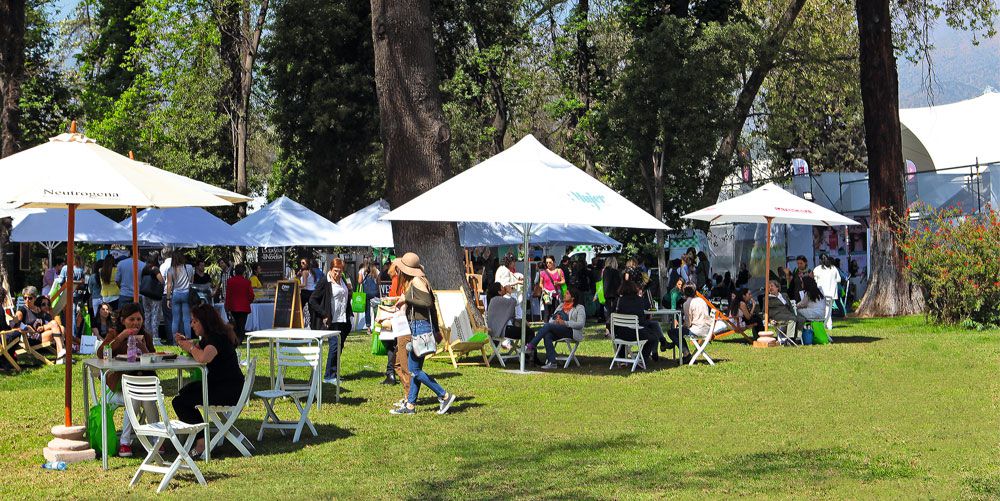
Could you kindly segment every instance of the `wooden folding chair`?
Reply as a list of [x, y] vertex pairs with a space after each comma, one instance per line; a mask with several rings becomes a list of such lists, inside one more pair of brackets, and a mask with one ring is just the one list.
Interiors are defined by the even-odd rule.
[[[477, 331], [485, 331], [487, 327], [477, 324], [477, 316], [472, 307], [468, 302], [464, 286], [458, 290], [434, 290], [436, 315], [439, 329], [442, 335], [442, 343], [439, 344], [438, 353], [447, 352], [455, 369], [462, 365], [470, 365], [470, 363], [458, 363], [458, 357], [477, 351], [481, 352], [483, 365], [490, 366], [490, 359], [486, 353], [486, 345], [490, 344], [488, 334], [482, 340], [473, 340]], [[479, 361], [471, 364], [476, 366]]]
[[716, 321], [724, 323], [727, 328], [727, 330], [713, 336], [714, 339], [720, 339], [733, 334], [738, 334], [745, 338], [748, 342], [753, 342], [752, 335], [747, 333], [748, 328], [740, 326], [735, 322], [719, 308], [706, 297], [699, 292], [696, 292], [697, 296], [704, 300], [713, 314]]
[[[0, 332], [0, 350], [2, 350], [2, 355], [8, 362], [15, 371], [21, 371], [22, 367], [17, 362], [17, 356], [27, 353], [23, 345], [23, 337], [18, 329]], [[12, 337], [10, 341], [7, 340], [8, 336]], [[18, 336], [9, 336], [14, 334]]]

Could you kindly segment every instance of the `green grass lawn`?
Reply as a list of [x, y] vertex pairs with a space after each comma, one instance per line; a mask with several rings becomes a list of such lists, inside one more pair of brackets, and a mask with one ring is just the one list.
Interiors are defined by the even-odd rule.
[[[834, 345], [760, 350], [735, 341], [714, 343], [710, 350], [719, 365], [676, 368], [662, 361], [649, 372], [608, 371], [610, 344], [592, 327], [581, 349], [583, 368], [522, 376], [480, 366], [454, 368], [442, 358], [429, 361], [425, 369], [460, 397], [450, 415], [436, 416], [433, 395], [424, 389], [417, 416], [390, 416], [389, 404], [402, 396], [399, 388], [379, 385], [385, 360], [368, 354], [369, 338], [358, 334], [350, 337], [342, 365], [346, 376], [341, 404], [329, 404], [311, 414], [320, 436], [305, 435], [298, 445], [270, 430], [252, 458], [242, 458], [228, 445], [202, 467], [209, 483], [203, 488], [182, 473], [165, 492], [166, 497], [398, 499], [560, 498], [564, 499], [753, 497], [768, 498], [1000, 498], [1000, 379], [996, 378], [1000, 337], [997, 332], [962, 332], [926, 325], [921, 317], [901, 319], [839, 321]], [[62, 366], [52, 366], [0, 377], [0, 498], [110, 498], [124, 493], [153, 498], [159, 477], [150, 473], [130, 492], [127, 484], [142, 458], [112, 458], [107, 473], [95, 462], [72, 464], [66, 472], [42, 471], [41, 451], [62, 415]], [[237, 426], [255, 438], [264, 407], [252, 400]], [[267, 375], [266, 350], [256, 349], [261, 374]], [[82, 423], [82, 403], [77, 385], [74, 411]], [[256, 386], [263, 389], [267, 377], [258, 377]], [[291, 403], [278, 409], [289, 417]]]

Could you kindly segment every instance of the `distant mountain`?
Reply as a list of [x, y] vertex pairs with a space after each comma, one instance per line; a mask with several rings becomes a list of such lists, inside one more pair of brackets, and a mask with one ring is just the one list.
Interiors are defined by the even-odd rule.
[[931, 38], [934, 48], [930, 56], [932, 75], [929, 83], [926, 61], [915, 64], [903, 58], [898, 59], [897, 64], [899, 75], [899, 99], [901, 108], [921, 107], [946, 104], [979, 96], [986, 90], [1000, 90], [1000, 36], [987, 39], [980, 38], [978, 46], [973, 44], [973, 36], [970, 32], [955, 30], [939, 22], [932, 31]]

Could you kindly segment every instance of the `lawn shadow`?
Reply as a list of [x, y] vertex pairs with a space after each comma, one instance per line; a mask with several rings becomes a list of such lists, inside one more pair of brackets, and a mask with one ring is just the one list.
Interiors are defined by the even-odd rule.
[[265, 430], [263, 440], [256, 441], [257, 434], [247, 435], [252, 440], [256, 449], [255, 455], [285, 454], [298, 451], [308, 446], [350, 438], [355, 434], [346, 428], [330, 424], [313, 423], [319, 436], [313, 436], [308, 427], [304, 427], [299, 442], [293, 443], [294, 430], [284, 430], [285, 436], [281, 435], [278, 430]]
[[883, 340], [883, 338], [877, 337], [856, 335], [858, 336], [834, 336], [833, 340], [833, 344], [865, 344], [877, 342]]

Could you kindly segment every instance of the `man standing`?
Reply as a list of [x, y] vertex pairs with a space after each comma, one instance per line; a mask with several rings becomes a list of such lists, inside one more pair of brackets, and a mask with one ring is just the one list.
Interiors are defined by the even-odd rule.
[[120, 289], [119, 296], [119, 308], [134, 302], [134, 296], [135, 286], [133, 272], [133, 257], [129, 256], [117, 263], [117, 272], [116, 281]]

